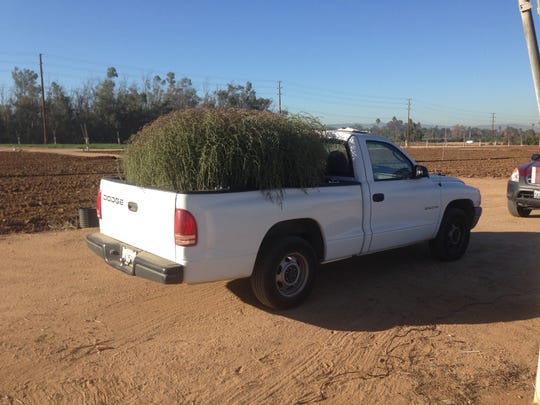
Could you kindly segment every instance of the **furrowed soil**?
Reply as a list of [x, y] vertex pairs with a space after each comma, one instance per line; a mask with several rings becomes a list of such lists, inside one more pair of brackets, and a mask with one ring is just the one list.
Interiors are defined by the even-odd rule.
[[115, 155], [106, 155], [94, 156], [90, 151], [85, 158], [79, 152], [68, 155], [57, 153], [42, 153], [22, 151], [4, 151], [0, 150], [0, 234], [19, 232], [27, 233], [76, 228], [78, 224], [78, 208], [94, 208], [100, 178], [109, 175], [119, 175], [119, 160]]
[[431, 171], [461, 177], [482, 191], [483, 216], [472, 234], [468, 253], [458, 262], [442, 263], [430, 258], [426, 244], [322, 266], [313, 294], [300, 308], [281, 312], [269, 311], [259, 305], [251, 293], [248, 279], [197, 285], [162, 285], [125, 275], [111, 268], [86, 248], [84, 237], [95, 229], [77, 229], [78, 208], [93, 207], [100, 177], [119, 174], [118, 156], [85, 153], [69, 154], [0, 150], [0, 313], [0, 404], [87, 403], [232, 403], [307, 404], [311, 403], [418, 404], [532, 404], [540, 339], [540, 216], [534, 211], [530, 218], [513, 218], [506, 210], [506, 180], [514, 167], [540, 151], [538, 147], [484, 147], [410, 148], [406, 150]]

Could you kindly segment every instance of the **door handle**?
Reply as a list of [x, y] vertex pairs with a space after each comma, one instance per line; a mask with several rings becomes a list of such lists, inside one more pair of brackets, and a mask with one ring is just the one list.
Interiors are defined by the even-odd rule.
[[375, 193], [377, 194], [373, 194], [372, 198], [374, 202], [380, 202], [384, 201], [384, 194], [382, 193]]

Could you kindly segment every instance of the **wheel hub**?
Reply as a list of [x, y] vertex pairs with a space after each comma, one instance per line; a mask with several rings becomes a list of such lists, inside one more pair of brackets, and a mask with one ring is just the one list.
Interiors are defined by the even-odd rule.
[[277, 269], [275, 280], [277, 287], [281, 295], [291, 297], [301, 291], [307, 281], [309, 270], [306, 259], [299, 253], [285, 255], [281, 261]]
[[282, 276], [283, 283], [289, 286], [295, 285], [299, 278], [300, 270], [296, 258], [287, 258], [292, 260], [287, 262], [281, 272]]
[[450, 244], [454, 245], [458, 245], [461, 242], [462, 236], [461, 228], [455, 225], [453, 225], [449, 231], [448, 235]]

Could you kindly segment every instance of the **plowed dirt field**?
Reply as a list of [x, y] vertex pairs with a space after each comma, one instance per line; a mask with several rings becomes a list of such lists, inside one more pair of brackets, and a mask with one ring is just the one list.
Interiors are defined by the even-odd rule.
[[[65, 151], [58, 151], [69, 154], [37, 152], [33, 149], [12, 151], [0, 148], [0, 234], [20, 232], [28, 233], [62, 229], [76, 228], [78, 224], [78, 208], [95, 207], [95, 200], [100, 178], [106, 175], [119, 175], [119, 159], [114, 155], [93, 156], [91, 152], [86, 153]], [[433, 173], [441, 172], [449, 176], [466, 177], [508, 177], [515, 166], [528, 160], [532, 153], [540, 153], [540, 147], [486, 147], [446, 147], [428, 148], [424, 147], [408, 148], [407, 151], [420, 163], [426, 166]]]
[[114, 156], [102, 156], [86, 157], [67, 155], [56, 153], [44, 153], [21, 151], [0, 151], [0, 234], [23, 232], [27, 233], [74, 228], [78, 225], [78, 208], [94, 207], [100, 177], [118, 174], [119, 160]]

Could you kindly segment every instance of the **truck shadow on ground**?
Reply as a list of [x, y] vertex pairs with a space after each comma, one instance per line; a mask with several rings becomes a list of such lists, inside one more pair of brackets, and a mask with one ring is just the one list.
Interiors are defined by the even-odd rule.
[[299, 307], [286, 311], [271, 311], [259, 304], [251, 291], [248, 279], [230, 281], [227, 285], [230, 290], [246, 303], [274, 314], [332, 330], [365, 331], [378, 331], [401, 325], [474, 324], [522, 320], [540, 317], [540, 262], [538, 258], [540, 247], [540, 233], [510, 232], [497, 233], [480, 232], [472, 234], [468, 252], [461, 260], [454, 262], [440, 262], [431, 257], [426, 243], [382, 253], [359, 257], [321, 266], [314, 290], [306, 302]]

